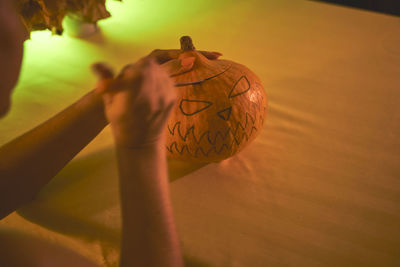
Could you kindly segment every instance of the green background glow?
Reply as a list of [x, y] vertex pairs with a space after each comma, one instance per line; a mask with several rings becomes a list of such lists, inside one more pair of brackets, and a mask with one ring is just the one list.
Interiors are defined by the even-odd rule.
[[[13, 107], [8, 115], [2, 119], [3, 129], [9, 129], [0, 137], [0, 144], [26, 131], [47, 119], [68, 105], [72, 103], [95, 86], [96, 80], [90, 69], [91, 64], [99, 61], [106, 62], [114, 67], [116, 71], [126, 64], [133, 62], [157, 48], [179, 48], [179, 37], [183, 35], [192, 35], [197, 40], [205, 42], [201, 47], [207, 47], [211, 50], [218, 50], [212, 41], [219, 32], [209, 30], [222, 23], [215, 21], [220, 8], [224, 7], [224, 3], [233, 2], [228, 0], [220, 1], [216, 4], [211, 0], [194, 1], [174, 0], [126, 0], [122, 2], [109, 0], [106, 5], [112, 17], [98, 22], [100, 32], [86, 38], [74, 38], [67, 35], [68, 27], [64, 21], [65, 32], [62, 36], [52, 35], [49, 30], [32, 32], [30, 40], [25, 41], [24, 48], [24, 57], [19, 81], [13, 95]], [[205, 36], [196, 38], [194, 31]], [[20, 117], [29, 119], [22, 124]], [[30, 115], [30, 110], [35, 110], [34, 114]], [[212, 12], [214, 20], [209, 19]]]
[[[126, 0], [122, 2], [109, 0], [106, 5], [113, 17], [98, 22], [101, 32], [84, 39], [69, 37], [65, 32], [62, 37], [53, 35], [48, 31], [36, 31], [31, 34], [31, 40], [25, 41], [25, 52], [20, 87], [26, 87], [24, 82], [40, 75], [39, 71], [53, 74], [59, 79], [68, 79], [76, 83], [92, 83], [94, 79], [88, 79], [90, 75], [88, 66], [95, 61], [106, 61], [117, 67], [132, 61], [156, 48], [178, 48], [178, 38], [185, 33], [190, 34], [185, 28], [200, 16], [204, 16], [211, 5], [215, 8], [215, 3], [210, 0], [194, 1], [174, 0], [170, 1], [160, 0]], [[69, 27], [65, 22], [64, 26], [67, 32]], [[217, 5], [222, 6], [221, 0]], [[155, 45], [149, 49], [151, 44]], [[50, 90], [58, 90], [54, 88]]]

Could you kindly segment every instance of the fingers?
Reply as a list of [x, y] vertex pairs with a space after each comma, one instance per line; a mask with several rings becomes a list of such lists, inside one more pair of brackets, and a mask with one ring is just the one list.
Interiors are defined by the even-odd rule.
[[126, 89], [128, 87], [133, 87], [140, 82], [143, 70], [146, 68], [150, 59], [143, 59], [134, 64], [129, 64], [125, 66], [120, 72], [117, 77], [114, 78], [114, 72], [111, 67], [104, 63], [94, 63], [91, 67], [92, 71], [98, 76], [99, 80], [96, 88], [96, 92], [100, 94], [110, 93], [114, 93], [120, 90]]
[[102, 79], [106, 79], [113, 78], [114, 74], [114, 73], [111, 67], [110, 68], [107, 64], [98, 62], [99, 63], [93, 63], [91, 67], [93, 72], [98, 75], [99, 78]]
[[120, 85], [128, 87], [135, 87], [140, 86], [140, 84], [145, 76], [148, 75], [150, 69], [156, 64], [152, 58], [146, 57], [137, 61], [136, 63], [125, 66], [121, 71], [119, 76], [118, 77], [119, 82], [120, 80]]
[[171, 77], [177, 76], [189, 71], [193, 68], [196, 58], [194, 57], [185, 57], [187, 58], [179, 59], [174, 59], [167, 62], [161, 65], [161, 68], [166, 71], [169, 75]]
[[[178, 58], [179, 56], [182, 52], [182, 50], [178, 49], [157, 49], [155, 50], [154, 50], [150, 53], [149, 57], [153, 57], [155, 59], [157, 63], [162, 64], [170, 60]], [[222, 54], [223, 53], [215, 52], [203, 51], [199, 51], [200, 53], [209, 59], [212, 60], [218, 59]]]
[[150, 54], [149, 57], [151, 57], [155, 59], [157, 63], [162, 64], [172, 59], [178, 58], [180, 53], [181, 53], [181, 50], [175, 49], [167, 49], [163, 50], [159, 49], [155, 49], [157, 50], [153, 50]]
[[102, 80], [103, 84], [107, 85], [105, 90], [99, 92], [104, 93], [114, 94], [120, 91], [125, 90], [129, 90], [138, 91], [134, 89], [140, 88], [144, 78], [148, 76], [150, 72], [151, 67], [156, 64], [152, 58], [143, 58], [135, 63], [124, 66], [120, 72], [117, 77], [109, 80]]
[[114, 74], [113, 70], [109, 66], [104, 63], [94, 63], [91, 67], [92, 71], [98, 76], [99, 80], [97, 84], [96, 91], [96, 92], [100, 93], [104, 93], [109, 88], [113, 81]]

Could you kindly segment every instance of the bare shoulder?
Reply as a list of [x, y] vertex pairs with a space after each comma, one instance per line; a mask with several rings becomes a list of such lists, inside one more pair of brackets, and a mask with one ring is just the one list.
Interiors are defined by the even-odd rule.
[[99, 267], [97, 265], [70, 250], [54, 245], [44, 240], [7, 228], [0, 226], [0, 266], [17, 267], [31, 266], [32, 267], [48, 267], [52, 266], [63, 267]]

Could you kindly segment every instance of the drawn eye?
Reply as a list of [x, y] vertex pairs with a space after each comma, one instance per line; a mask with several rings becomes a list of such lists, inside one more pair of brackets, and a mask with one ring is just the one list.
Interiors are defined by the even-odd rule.
[[244, 75], [239, 78], [239, 79], [234, 85], [230, 92], [228, 96], [229, 98], [233, 98], [237, 96], [241, 95], [249, 91], [250, 87], [250, 83], [245, 75]]
[[200, 100], [196, 100], [182, 99], [180, 103], [179, 107], [182, 113], [187, 116], [191, 116], [196, 114], [210, 107], [213, 103], [209, 101]]

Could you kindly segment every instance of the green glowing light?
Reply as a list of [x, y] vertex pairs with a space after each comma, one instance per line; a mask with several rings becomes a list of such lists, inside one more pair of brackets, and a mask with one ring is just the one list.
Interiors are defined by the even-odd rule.
[[[217, 1], [207, 0], [156, 0], [125, 0], [122, 2], [112, 1], [108, 0], [106, 5], [113, 17], [99, 22], [107, 35], [113, 36], [119, 39], [139, 39], [145, 35], [162, 33], [168, 28], [186, 24], [191, 20], [194, 20], [198, 15], [207, 11], [211, 6], [215, 7]], [[217, 5], [221, 5], [221, 0]]]
[[[110, 18], [98, 22], [100, 31], [92, 36], [82, 39], [70, 37], [65, 32], [62, 36], [52, 35], [49, 30], [32, 32], [31, 39], [25, 42], [23, 66], [17, 92], [31, 94], [40, 86], [41, 94], [48, 90], [52, 92], [63, 91], [63, 96], [67, 92], [77, 96], [80, 89], [93, 87], [95, 83], [95, 78], [88, 67], [95, 61], [105, 61], [118, 70], [121, 66], [134, 61], [155, 48], [178, 48], [177, 39], [183, 34], [190, 34], [181, 28], [193, 22], [199, 14], [204, 14], [213, 3], [213, 0], [125, 0], [121, 2], [112, 0], [108, 0], [106, 4], [107, 8], [112, 15]], [[57, 81], [64, 86], [57, 88]], [[64, 24], [67, 33], [68, 25]]]

